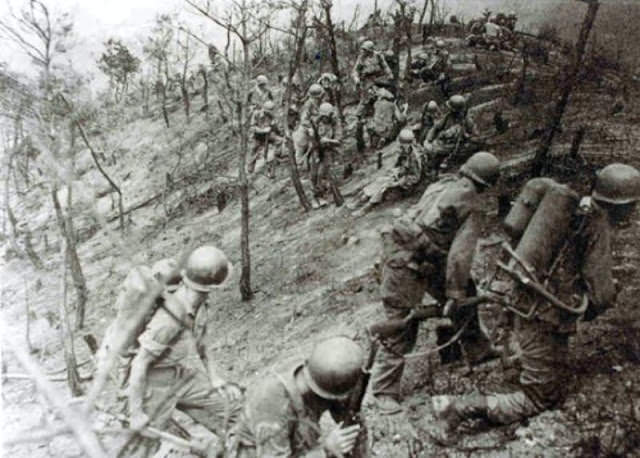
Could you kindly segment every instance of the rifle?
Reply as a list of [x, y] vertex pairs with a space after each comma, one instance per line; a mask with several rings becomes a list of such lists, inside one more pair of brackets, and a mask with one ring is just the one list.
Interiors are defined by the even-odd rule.
[[[417, 309], [413, 309], [406, 317], [386, 320], [372, 324], [368, 328], [368, 332], [373, 336], [379, 339], [383, 339], [388, 338], [408, 327], [414, 321], [421, 321], [430, 318], [438, 318], [442, 316], [439, 307], [433, 306], [428, 306]], [[476, 306], [481, 303], [491, 300], [491, 297], [484, 295], [479, 295], [468, 298], [457, 305], [459, 309]]]
[[369, 350], [365, 364], [362, 370], [362, 374], [351, 395], [348, 401], [346, 426], [358, 424], [360, 428], [354, 449], [345, 458], [363, 458], [368, 456], [368, 434], [365, 422], [361, 412], [362, 404], [371, 376], [371, 370], [373, 366], [378, 349], [379, 343], [378, 339], [369, 335]]

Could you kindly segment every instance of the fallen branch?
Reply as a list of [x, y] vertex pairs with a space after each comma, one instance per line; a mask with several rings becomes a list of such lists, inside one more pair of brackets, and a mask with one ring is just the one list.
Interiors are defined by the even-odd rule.
[[[33, 380], [35, 379], [34, 375], [29, 374], [13, 373], [2, 373], [2, 378], [6, 380], [10, 379], [27, 380]], [[52, 382], [66, 382], [68, 377], [53, 377], [49, 376], [45, 379]], [[92, 380], [93, 376], [91, 373], [87, 375], [80, 375], [79, 378], [80, 381], [85, 381]]]
[[87, 419], [69, 406], [63, 395], [60, 394], [45, 376], [38, 365], [22, 347], [14, 342], [9, 342], [10, 333], [5, 324], [7, 320], [0, 320], [0, 334], [4, 337], [6, 344], [6, 348], [12, 352], [27, 372], [32, 375], [36, 384], [38, 390], [52, 407], [59, 411], [63, 420], [68, 426], [72, 430], [72, 434], [76, 437], [80, 446], [88, 457], [93, 458], [108, 458], [93, 430], [88, 425]]

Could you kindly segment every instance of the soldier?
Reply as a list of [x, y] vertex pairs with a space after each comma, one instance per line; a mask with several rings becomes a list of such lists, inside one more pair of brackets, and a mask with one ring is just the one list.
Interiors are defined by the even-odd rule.
[[518, 20], [517, 14], [513, 11], [512, 11], [508, 14], [506, 22], [506, 28], [510, 30], [511, 32], [515, 32], [515, 28]]
[[424, 68], [426, 68], [430, 60], [429, 54], [424, 51], [419, 51], [415, 56], [410, 65], [411, 69], [410, 73], [413, 79], [422, 79], [422, 72]]
[[408, 105], [405, 103], [401, 110], [397, 105], [393, 94], [384, 88], [377, 88], [377, 99], [374, 105], [374, 115], [369, 129], [370, 145], [372, 149], [379, 149], [395, 139], [403, 125], [406, 124]]
[[[545, 289], [555, 295], [572, 296], [574, 292], [582, 296], [584, 305], [588, 306], [571, 313], [534, 294], [519, 294], [517, 289], [510, 297], [518, 302], [518, 310], [538, 304], [536, 313], [528, 319], [515, 315], [514, 332], [520, 351], [520, 369], [519, 385], [515, 390], [501, 394], [453, 396], [434, 396], [432, 400], [437, 421], [433, 428], [433, 437], [442, 444], [456, 441], [455, 429], [466, 418], [483, 417], [496, 424], [508, 424], [526, 419], [552, 407], [563, 401], [569, 370], [567, 363], [570, 335], [576, 332], [576, 321], [581, 317], [589, 322], [615, 304], [617, 292], [612, 270], [613, 265], [611, 241], [614, 226], [628, 219], [640, 197], [640, 172], [631, 166], [612, 163], [598, 172], [592, 196], [583, 199], [573, 216], [573, 222], [566, 221], [569, 235], [560, 239], [565, 241], [566, 251], [558, 253], [552, 263], [555, 267]], [[546, 248], [543, 243], [537, 244], [538, 252]], [[555, 223], [547, 230], [558, 231]], [[563, 212], [561, 218], [572, 218]]]
[[293, 140], [297, 163], [302, 164], [305, 158], [309, 158], [309, 152], [312, 145], [313, 134], [311, 121], [317, 118], [319, 114], [319, 110], [324, 92], [323, 88], [319, 84], [315, 83], [309, 87], [308, 92], [309, 96], [302, 106], [300, 113], [300, 121], [296, 130], [293, 134]]
[[[482, 193], [497, 181], [499, 174], [499, 161], [491, 154], [482, 152], [474, 155], [461, 167], [458, 174], [445, 176], [428, 187], [418, 203], [407, 212], [381, 231], [383, 246], [383, 263], [381, 287], [381, 295], [385, 313], [389, 319], [404, 318], [413, 310], [424, 306], [428, 316], [441, 316], [441, 303], [446, 307], [466, 297], [470, 281], [470, 265], [475, 245], [480, 231], [478, 218], [481, 210]], [[381, 412], [390, 414], [400, 411], [399, 396], [400, 381], [404, 367], [403, 354], [411, 351], [416, 343], [419, 322], [412, 320], [406, 329], [388, 339], [378, 352], [372, 374], [372, 393]]]
[[[128, 398], [131, 428], [138, 431], [149, 424], [159, 429], [165, 429], [175, 408], [179, 409], [211, 431], [219, 434], [229, 402], [236, 404], [242, 395], [238, 387], [225, 381], [221, 376], [212, 356], [203, 344], [208, 325], [206, 300], [209, 292], [225, 285], [230, 276], [232, 267], [223, 252], [212, 246], [203, 246], [194, 250], [187, 259], [181, 282], [175, 293], [164, 296], [164, 307], [158, 308], [138, 340], [140, 347], [131, 364]], [[156, 440], [142, 438], [138, 448], [144, 457], [153, 454], [159, 445]]]
[[442, 115], [440, 108], [435, 100], [431, 100], [423, 106], [422, 114], [418, 132], [418, 142], [420, 145], [424, 144], [424, 139], [425, 141], [427, 135], [430, 130], [440, 118]]
[[317, 117], [310, 119], [311, 128], [312, 146], [307, 153], [314, 198], [315, 198], [319, 207], [327, 204], [325, 199], [328, 189], [332, 185], [331, 168], [339, 145], [341, 141], [341, 130], [334, 107], [329, 102], [325, 102], [320, 105]]
[[[343, 426], [343, 422], [348, 420], [347, 402], [363, 374], [364, 354], [359, 345], [348, 337], [333, 337], [321, 341], [315, 346], [307, 360], [281, 373], [273, 373], [261, 379], [248, 393], [243, 411], [238, 423], [229, 436], [227, 442], [227, 456], [231, 458], [342, 457], [364, 444], [357, 444], [361, 429], [359, 425]], [[321, 436], [319, 421], [324, 411], [329, 411], [337, 424], [328, 434]]]
[[[253, 112], [251, 123], [251, 130], [254, 144], [248, 166], [248, 172], [253, 174], [260, 151], [263, 150], [264, 163], [267, 170], [267, 175], [272, 179], [275, 175], [274, 163], [275, 157], [275, 147], [281, 143], [282, 137], [274, 116], [275, 104], [269, 100], [264, 103], [262, 108]], [[269, 148], [270, 144], [274, 145], [270, 152]]]
[[472, 136], [476, 135], [476, 126], [467, 114], [466, 107], [466, 99], [461, 95], [454, 95], [447, 101], [446, 106], [448, 110], [442, 118], [436, 122], [432, 128], [430, 129], [424, 142], [424, 146], [430, 159], [429, 170], [435, 173], [442, 167], [446, 166], [448, 158], [454, 158], [460, 155]]
[[381, 85], [388, 85], [393, 79], [393, 74], [384, 57], [374, 49], [375, 45], [371, 40], [365, 40], [361, 46], [361, 51], [358, 56], [352, 72], [352, 77], [359, 91], [359, 103], [357, 114], [360, 121], [371, 112], [375, 101], [375, 95], [374, 86]]
[[417, 143], [412, 130], [405, 128], [399, 133], [399, 147], [396, 151], [396, 161], [394, 166], [388, 175], [382, 177], [364, 188], [361, 203], [367, 204], [354, 215], [361, 216], [375, 206], [383, 201], [385, 196], [390, 190], [397, 189], [408, 192], [412, 191], [416, 185], [420, 182], [423, 176], [423, 152], [421, 147]]
[[336, 76], [332, 73], [323, 73], [320, 77], [317, 82], [324, 90], [324, 99], [328, 102], [337, 107], [337, 91], [339, 90], [338, 85], [338, 80]]
[[249, 94], [249, 104], [251, 108], [251, 111], [263, 106], [268, 101], [274, 101], [274, 96], [272, 91], [268, 86], [268, 78], [264, 75], [259, 75], [256, 79], [256, 85], [252, 89]]

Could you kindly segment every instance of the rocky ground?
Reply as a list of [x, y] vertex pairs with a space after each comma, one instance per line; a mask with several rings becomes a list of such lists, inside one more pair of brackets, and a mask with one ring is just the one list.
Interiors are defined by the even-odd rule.
[[[273, 182], [257, 172], [251, 188], [251, 241], [253, 301], [241, 302], [236, 286], [213, 294], [213, 332], [210, 341], [228, 378], [249, 386], [266, 371], [305, 357], [316, 338], [337, 333], [360, 336], [364, 325], [382, 319], [374, 266], [379, 253], [378, 227], [417, 200], [417, 195], [395, 201], [362, 216], [353, 215], [359, 191], [378, 173], [373, 154], [342, 187], [347, 203], [339, 209], [331, 205], [303, 214], [284, 165]], [[618, 306], [593, 323], [582, 325], [572, 344], [572, 362], [575, 372], [568, 400], [558, 409], [544, 413], [525, 424], [496, 428], [476, 424], [458, 445], [442, 448], [429, 441], [428, 432], [432, 417], [429, 399], [432, 394], [461, 393], [487, 389], [503, 380], [503, 369], [494, 361], [469, 371], [464, 365], [442, 366], [436, 355], [411, 360], [403, 383], [405, 414], [382, 418], [367, 408], [375, 457], [436, 456], [631, 456], [640, 445], [640, 315], [635, 303], [640, 286], [637, 268], [640, 257], [640, 215], [636, 212], [630, 226], [620, 232], [615, 244], [616, 273], [624, 286]], [[117, 221], [108, 222], [80, 245], [80, 256], [90, 288], [86, 330], [99, 339], [113, 316], [113, 304], [117, 289], [130, 267], [180, 253], [189, 244], [213, 243], [224, 249], [239, 268], [240, 207], [234, 198], [221, 213], [206, 192], [206, 183], [225, 181], [224, 175], [235, 175], [232, 165], [209, 160], [202, 133], [207, 131], [204, 118], [165, 129], [161, 119], [137, 119], [134, 115], [129, 123], [101, 133], [103, 143], [118, 146], [121, 157], [110, 170], [123, 184], [126, 208], [162, 192], [166, 172], [186, 173], [208, 164], [199, 174], [205, 178], [186, 190], [171, 192], [166, 200], [160, 198], [130, 214], [130, 229], [124, 241], [116, 231]], [[59, 254], [51, 250], [45, 253], [46, 269], [36, 272], [25, 260], [9, 259], [2, 267], [2, 315], [12, 335], [6, 341], [25, 342], [26, 308], [29, 303], [30, 339], [34, 356], [46, 371], [55, 372], [64, 365], [58, 312], [63, 280]], [[575, 95], [554, 152], [568, 151], [576, 125], [589, 126], [583, 146], [584, 159], [601, 164], [620, 159], [640, 167], [640, 136], [636, 128], [640, 113], [636, 104], [638, 87], [621, 114], [610, 116], [611, 97], [590, 87]], [[10, 438], [58, 420], [43, 404], [31, 381], [8, 377], [3, 383], [2, 437]], [[503, 160], [527, 152], [527, 131], [544, 121], [535, 117], [536, 106], [514, 108], [499, 99], [514, 127], [494, 149]], [[3, 451], [16, 457], [77, 456], [81, 453], [72, 439], [62, 436], [46, 442], [13, 445]], [[417, 351], [427, 350], [435, 341], [432, 324], [421, 330]], [[24, 373], [9, 351], [4, 351], [3, 368], [8, 375]], [[111, 216], [108, 196], [97, 201], [98, 219]], [[79, 362], [90, 358], [80, 334], [74, 340]], [[228, 157], [231, 149], [218, 137], [213, 156]], [[487, 222], [496, 221], [495, 199], [487, 206]], [[571, 179], [583, 185], [586, 177], [580, 172]], [[83, 375], [92, 372], [91, 362], [79, 369]], [[64, 380], [55, 386], [68, 397]], [[386, 148], [385, 169], [393, 164]], [[181, 416], [180, 421], [193, 431], [193, 427]], [[516, 190], [519, 182], [508, 186]]]

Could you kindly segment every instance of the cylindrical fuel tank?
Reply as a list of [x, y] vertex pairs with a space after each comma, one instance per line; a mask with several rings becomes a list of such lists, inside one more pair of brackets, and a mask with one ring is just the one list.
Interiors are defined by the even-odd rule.
[[572, 218], [579, 202], [579, 195], [566, 186], [553, 182], [548, 188], [530, 220], [515, 251], [523, 259], [535, 268], [537, 275], [541, 274], [547, 270], [553, 258], [568, 235]]
[[558, 184], [551, 178], [542, 177], [529, 180], [524, 186], [506, 217], [503, 224], [505, 231], [512, 239], [515, 243], [521, 237], [549, 187], [553, 186]]

